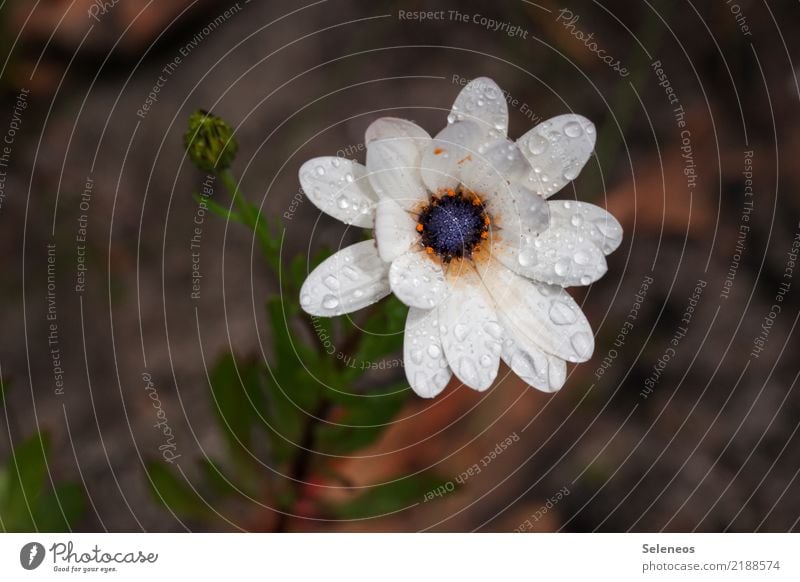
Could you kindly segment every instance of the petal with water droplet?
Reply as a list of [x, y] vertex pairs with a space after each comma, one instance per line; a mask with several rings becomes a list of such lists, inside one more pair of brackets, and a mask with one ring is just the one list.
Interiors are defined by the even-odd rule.
[[391, 117], [382, 117], [373, 122], [367, 129], [365, 133], [365, 142], [367, 145], [376, 140], [396, 138], [411, 138], [417, 141], [418, 150], [423, 151], [427, 148], [431, 137], [425, 130], [413, 122], [403, 119]]
[[509, 244], [496, 244], [492, 246], [493, 255], [507, 267], [521, 275], [550, 285], [554, 284], [563, 287], [588, 285], [602, 277], [607, 271], [607, 263], [601, 250], [590, 240], [584, 237], [573, 227], [556, 227], [552, 226], [529, 242], [525, 242], [516, 248]]
[[381, 260], [373, 240], [367, 240], [352, 245], [341, 250], [324, 261], [305, 279], [300, 294], [302, 308], [311, 315], [330, 317], [352, 312], [377, 302], [390, 293], [388, 274], [390, 265]]
[[550, 225], [549, 208], [545, 201], [531, 190], [518, 184], [502, 184], [485, 197], [484, 203], [492, 221], [492, 228], [499, 227], [502, 240], [514, 246], [519, 246], [546, 230]]
[[506, 99], [502, 91], [494, 81], [486, 77], [480, 77], [471, 81], [461, 90], [452, 107], [448, 120], [451, 123], [467, 119], [479, 122], [482, 132], [486, 134], [492, 133], [498, 136], [506, 136], [508, 128], [508, 111]]
[[478, 147], [478, 155], [473, 155], [465, 160], [461, 165], [461, 181], [470, 189], [480, 194], [486, 194], [511, 181], [524, 181], [531, 167], [514, 142], [505, 138], [495, 140], [485, 142]]
[[423, 309], [431, 309], [441, 303], [447, 296], [447, 284], [441, 265], [423, 251], [412, 251], [401, 256], [392, 263], [389, 273], [389, 280], [394, 294], [406, 305]]
[[447, 363], [442, 346], [439, 331], [438, 310], [423, 310], [411, 307], [406, 320], [404, 336], [404, 365], [407, 378], [412, 389], [420, 396], [426, 398], [432, 398], [442, 392], [452, 377], [452, 373]]
[[[565, 360], [576, 362], [589, 360], [594, 348], [594, 340], [590, 326], [580, 308], [563, 288], [545, 285], [525, 279], [496, 261], [491, 261], [491, 266], [482, 277], [496, 307], [500, 319], [505, 329], [513, 332], [515, 340], [524, 346], [527, 352], [536, 348]], [[560, 304], [554, 311], [555, 303]], [[571, 316], [564, 311], [569, 309]]]
[[391, 199], [385, 199], [378, 202], [375, 213], [375, 224], [374, 233], [380, 257], [386, 262], [390, 262], [409, 251], [419, 239], [419, 234], [415, 231], [416, 223], [412, 216]]
[[499, 323], [496, 316], [495, 309], [481, 284], [477, 272], [464, 270], [450, 287], [447, 299], [438, 308], [440, 323], [444, 326], [440, 330], [443, 348], [450, 367], [461, 382], [476, 390], [483, 391], [490, 387], [497, 375], [501, 348], [495, 329]]
[[447, 188], [456, 188], [461, 181], [461, 173], [463, 164], [468, 160], [478, 155], [478, 149], [484, 136], [478, 124], [473, 121], [461, 121], [447, 126], [434, 138], [423, 155], [421, 165], [421, 176], [429, 191], [435, 193]]
[[564, 360], [546, 352], [523, 336], [518, 336], [513, 325], [506, 314], [499, 312], [498, 316], [504, 327], [506, 341], [503, 342], [501, 357], [514, 373], [534, 388], [546, 392], [555, 392], [562, 387], [566, 379], [566, 364]]
[[616, 219], [604, 209], [592, 204], [566, 200], [548, 201], [553, 228], [568, 229], [574, 229], [582, 236], [596, 244], [606, 256], [617, 249], [621, 243], [623, 235], [622, 227]]
[[347, 224], [372, 229], [373, 223], [374, 206], [378, 198], [366, 176], [366, 167], [353, 161], [330, 156], [311, 159], [303, 164], [299, 171], [299, 179], [303, 190], [311, 202], [323, 212]]
[[572, 114], [564, 114], [550, 119], [536, 126], [517, 140], [518, 148], [527, 159], [532, 169], [526, 183], [540, 195], [546, 198], [550, 197], [572, 180], [576, 178], [590, 157], [595, 145], [596, 135], [594, 124], [583, 116]]
[[421, 150], [420, 146], [428, 144], [425, 140], [412, 137], [398, 137], [381, 139], [370, 142], [367, 147], [367, 176], [376, 194], [381, 198], [389, 198], [394, 200], [406, 210], [412, 210], [422, 202], [427, 201], [428, 197], [420, 175]]

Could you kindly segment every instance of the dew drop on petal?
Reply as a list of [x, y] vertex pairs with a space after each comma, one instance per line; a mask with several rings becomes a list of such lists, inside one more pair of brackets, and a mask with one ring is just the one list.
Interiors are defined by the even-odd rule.
[[574, 262], [579, 265], [586, 265], [590, 262], [591, 258], [588, 253], [582, 250], [574, 252], [573, 258]]
[[485, 354], [480, 357], [479, 361], [480, 365], [486, 368], [490, 367], [492, 363], [492, 359], [489, 355]]
[[340, 283], [337, 277], [332, 275], [328, 275], [323, 281], [326, 286], [330, 289], [334, 291], [340, 289]]
[[441, 350], [440, 349], [437, 345], [433, 344], [427, 348], [427, 352], [430, 357], [433, 358], [439, 358], [441, 354]]
[[460, 323], [455, 326], [453, 331], [454, 335], [458, 341], [462, 342], [466, 340], [468, 328], [465, 324]]
[[413, 349], [415, 350], [411, 350], [410, 355], [413, 362], [418, 365], [421, 365], [423, 361], [423, 354], [422, 350], [418, 349]]
[[329, 309], [334, 309], [339, 306], [339, 301], [334, 295], [328, 294], [323, 299], [322, 304], [324, 308]]
[[315, 169], [316, 173], [320, 176], [324, 176], [325, 174], [325, 170], [323, 166], [319, 165], [317, 165]]
[[302, 306], [306, 306], [310, 305], [311, 301], [311, 295], [307, 293], [303, 293], [300, 298], [300, 302]]
[[581, 285], [587, 285], [591, 284], [592, 280], [590, 276], [588, 275], [585, 275], [581, 276], [580, 281]]
[[550, 318], [556, 325], [568, 325], [573, 323], [577, 320], [577, 316], [573, 309], [568, 305], [560, 301], [554, 301], [549, 311]]
[[342, 274], [350, 280], [355, 282], [358, 278], [358, 273], [353, 267], [349, 266], [345, 266], [342, 271]]
[[484, 327], [485, 331], [494, 339], [500, 340], [502, 336], [502, 327], [497, 323], [493, 321], [489, 321], [491, 322], [486, 323]]
[[460, 362], [459, 367], [460, 376], [468, 382], [474, 381], [477, 377], [477, 372], [474, 364], [471, 359], [467, 357], [463, 357]]
[[554, 270], [557, 275], [561, 277], [565, 276], [569, 271], [569, 261], [565, 259], [561, 259], [554, 264]]
[[349, 208], [350, 204], [350, 203], [346, 195], [342, 194], [337, 199], [337, 206], [341, 209], [345, 209]]
[[571, 344], [578, 356], [582, 358], [588, 357], [591, 353], [592, 345], [591, 337], [585, 332], [577, 332], [571, 336]]
[[563, 130], [565, 135], [571, 138], [575, 138], [580, 137], [583, 133], [583, 129], [579, 123], [575, 121], [573, 121], [566, 124]]

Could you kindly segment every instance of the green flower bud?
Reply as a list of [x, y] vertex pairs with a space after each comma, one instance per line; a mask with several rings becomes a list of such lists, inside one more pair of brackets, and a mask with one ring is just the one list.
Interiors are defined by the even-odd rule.
[[235, 158], [238, 148], [237, 142], [233, 135], [233, 130], [226, 121], [203, 110], [198, 110], [189, 117], [189, 128], [184, 137], [184, 145], [189, 157], [196, 166], [205, 171], [220, 171], [228, 169]]

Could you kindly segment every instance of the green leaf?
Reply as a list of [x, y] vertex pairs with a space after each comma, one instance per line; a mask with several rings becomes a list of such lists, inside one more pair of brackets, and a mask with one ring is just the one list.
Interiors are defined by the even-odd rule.
[[437, 488], [442, 483], [442, 479], [432, 472], [422, 472], [422, 473], [370, 488], [351, 501], [329, 508], [336, 517], [347, 519], [360, 519], [384, 515], [398, 511], [423, 501], [426, 493]]
[[72, 525], [78, 521], [85, 511], [85, 497], [82, 487], [75, 483], [65, 483], [56, 486], [56, 491], [41, 498], [34, 511], [34, 518], [38, 531], [47, 532], [64, 532], [72, 530]]
[[42, 493], [47, 472], [47, 458], [50, 448], [50, 439], [47, 433], [41, 432], [36, 434], [20, 444], [14, 451], [6, 469], [7, 481], [5, 500], [0, 507], [0, 516], [4, 524], [8, 524], [18, 530], [29, 530], [33, 527], [32, 518], [37, 500]]
[[149, 477], [149, 484], [155, 499], [173, 511], [180, 516], [195, 518], [208, 518], [212, 514], [209, 508], [203, 501], [185, 481], [179, 478], [162, 462], [148, 462], [146, 466], [146, 471]]
[[251, 431], [254, 420], [258, 416], [256, 411], [261, 400], [255, 367], [253, 363], [238, 361], [229, 353], [222, 356], [212, 371], [210, 379], [210, 386], [216, 412], [227, 439], [230, 451], [238, 453], [242, 448], [248, 448], [251, 443]]

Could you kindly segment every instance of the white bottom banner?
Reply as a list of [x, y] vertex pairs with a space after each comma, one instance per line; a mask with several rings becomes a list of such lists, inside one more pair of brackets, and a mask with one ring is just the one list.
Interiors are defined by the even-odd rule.
[[612, 580], [800, 580], [799, 560], [800, 537], [792, 534], [325, 534], [5, 534], [0, 537], [0, 580], [168, 580], [173, 576], [197, 575], [200, 579], [259, 580], [390, 581], [450, 579], [454, 582], [535, 579], [578, 580], [577, 575]]

